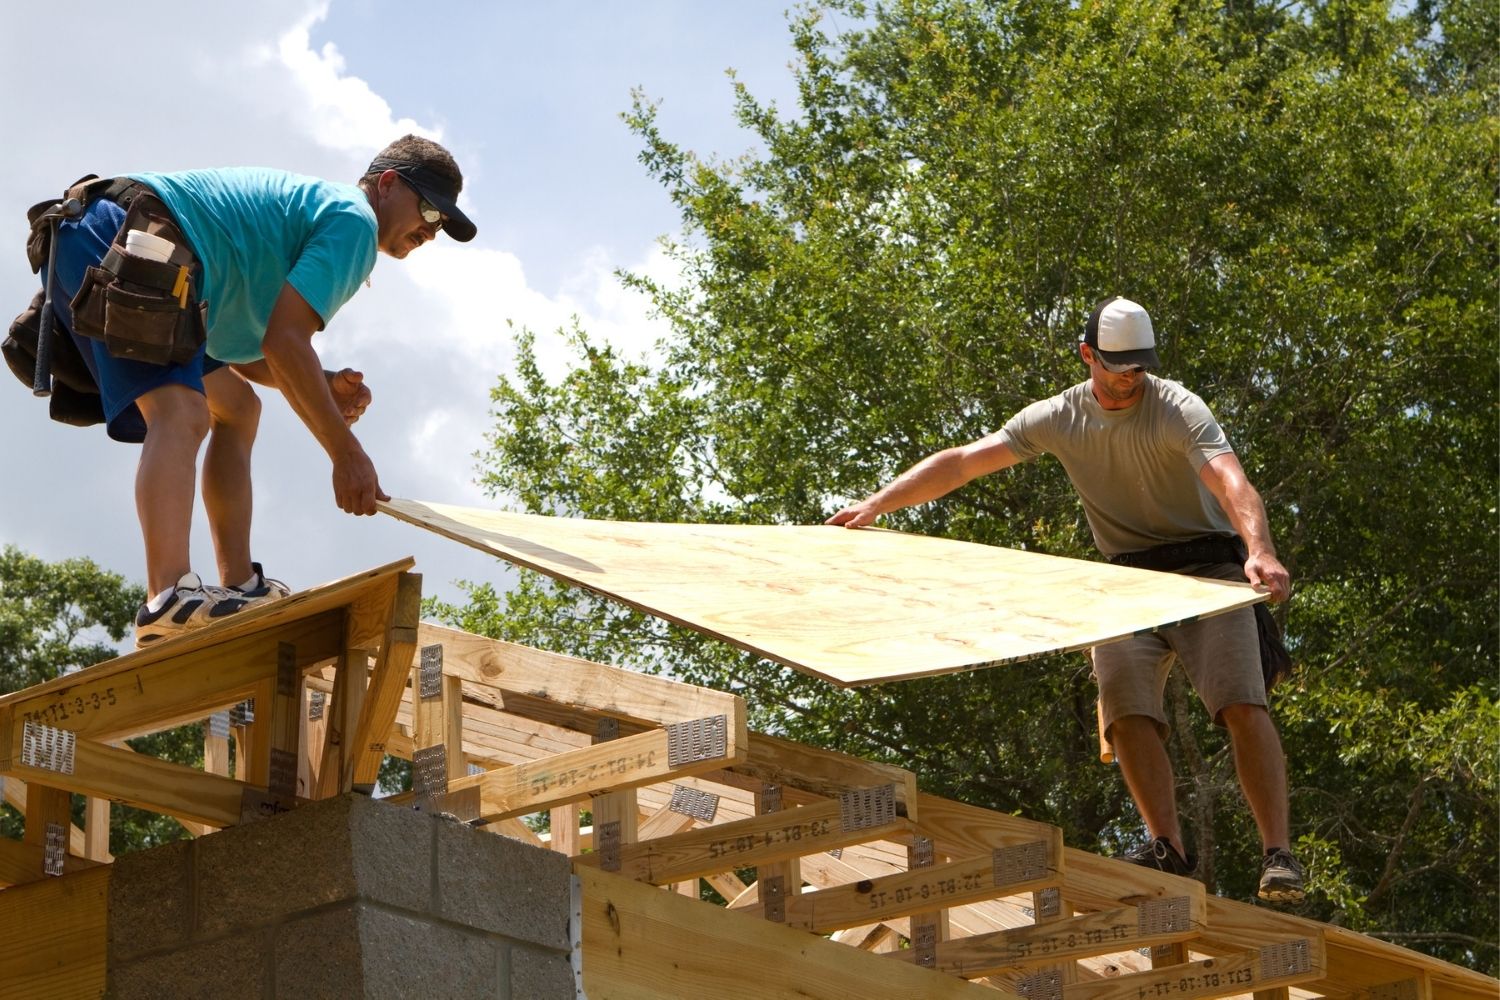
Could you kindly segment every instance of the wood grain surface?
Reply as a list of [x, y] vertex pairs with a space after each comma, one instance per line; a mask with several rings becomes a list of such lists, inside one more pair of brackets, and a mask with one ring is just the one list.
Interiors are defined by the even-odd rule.
[[1253, 604], [1266, 597], [1249, 586], [884, 530], [790, 525], [770, 526], [621, 522], [539, 516], [397, 499], [379, 504], [386, 513], [557, 579], [582, 587], [844, 687], [983, 668], [1091, 646]]

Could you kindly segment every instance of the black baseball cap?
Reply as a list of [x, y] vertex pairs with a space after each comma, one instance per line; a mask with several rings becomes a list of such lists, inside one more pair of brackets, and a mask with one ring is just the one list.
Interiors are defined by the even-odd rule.
[[394, 170], [424, 198], [440, 211], [447, 218], [440, 227], [456, 241], [467, 242], [473, 239], [477, 233], [476, 225], [457, 207], [457, 199], [463, 183], [421, 163], [385, 156], [377, 156], [371, 162], [367, 172]]

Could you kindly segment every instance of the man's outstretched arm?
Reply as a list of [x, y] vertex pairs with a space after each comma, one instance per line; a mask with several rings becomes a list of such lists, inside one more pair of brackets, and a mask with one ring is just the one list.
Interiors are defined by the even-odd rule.
[[979, 440], [932, 454], [907, 470], [886, 486], [864, 500], [844, 508], [828, 519], [825, 523], [853, 528], [868, 526], [883, 514], [936, 499], [984, 475], [999, 471], [1017, 463], [1018, 459], [1009, 446], [1001, 441], [1000, 431]]
[[1290, 575], [1279, 560], [1272, 540], [1265, 507], [1259, 493], [1249, 481], [1236, 455], [1231, 451], [1217, 456], [1203, 465], [1199, 472], [1200, 478], [1213, 494], [1246, 544], [1248, 556], [1245, 566], [1246, 577], [1251, 584], [1270, 591], [1272, 601], [1281, 602], [1290, 594]]
[[347, 513], [374, 514], [376, 501], [390, 498], [381, 491], [375, 467], [348, 426], [345, 410], [337, 401], [310, 338], [322, 327], [322, 319], [289, 283], [282, 290], [274, 306], [262, 346], [267, 368], [276, 386], [327, 453], [333, 465], [332, 481], [337, 505]]

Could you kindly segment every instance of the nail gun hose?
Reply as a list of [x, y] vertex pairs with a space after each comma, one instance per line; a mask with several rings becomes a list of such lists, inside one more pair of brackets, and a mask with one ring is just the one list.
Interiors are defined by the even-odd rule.
[[45, 284], [44, 303], [39, 322], [33, 385], [33, 395], [39, 397], [51, 396], [52, 344], [55, 320], [53, 311], [57, 236], [57, 218], [53, 217], [49, 224], [51, 232], [49, 241], [47, 273]]

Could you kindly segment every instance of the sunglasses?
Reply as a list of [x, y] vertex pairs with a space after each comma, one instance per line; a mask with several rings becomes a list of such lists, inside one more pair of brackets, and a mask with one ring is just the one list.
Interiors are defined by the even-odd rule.
[[420, 215], [426, 223], [440, 225], [447, 222], [447, 218], [440, 210], [430, 203], [414, 185], [404, 177], [400, 178], [418, 197], [418, 206]]

